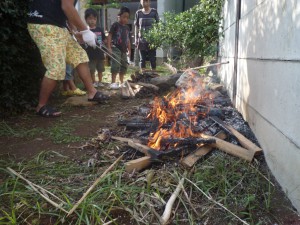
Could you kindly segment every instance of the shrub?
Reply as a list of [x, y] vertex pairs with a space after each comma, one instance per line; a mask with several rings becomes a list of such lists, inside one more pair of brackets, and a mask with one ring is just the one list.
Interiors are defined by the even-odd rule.
[[171, 47], [181, 50], [183, 55], [191, 57], [199, 57], [201, 58], [214, 55], [216, 52], [220, 33], [221, 11], [223, 4], [223, 0], [199, 0], [199, 3], [190, 9], [179, 14], [176, 14], [168, 12], [164, 13], [164, 21], [154, 25], [154, 26], [146, 35], [147, 40], [151, 43], [153, 47], [167, 49]]
[[2, 0], [0, 3], [0, 18], [1, 22], [0, 31], [0, 42], [1, 40], [0, 57], [1, 78], [0, 85], [0, 117], [19, 113], [36, 103], [39, 89], [39, 83], [44, 71], [38, 50], [28, 33], [26, 22], [28, 1]]

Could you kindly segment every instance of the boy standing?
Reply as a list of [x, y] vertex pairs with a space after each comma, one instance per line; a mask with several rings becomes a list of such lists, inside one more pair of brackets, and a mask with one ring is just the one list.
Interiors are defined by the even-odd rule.
[[[88, 55], [89, 59], [89, 65], [90, 71], [92, 78], [94, 87], [100, 87], [104, 86], [102, 83], [102, 78], [104, 70], [105, 72], [104, 59], [105, 59], [104, 54], [102, 50], [98, 48], [93, 48], [87, 45], [85, 49]], [[97, 12], [93, 9], [90, 8], [85, 11], [85, 19], [91, 31], [95, 33], [98, 46], [103, 46], [101, 45], [106, 44], [106, 37], [103, 28], [99, 27], [96, 26], [97, 22]], [[98, 82], [95, 81], [95, 72], [97, 69], [98, 77]]]
[[121, 7], [118, 14], [118, 22], [113, 23], [110, 29], [108, 37], [108, 50], [111, 55], [115, 56], [115, 58], [121, 61], [117, 61], [111, 58], [111, 65], [112, 83], [110, 87], [113, 89], [118, 89], [119, 85], [116, 82], [116, 77], [119, 72], [119, 79], [122, 84], [124, 80], [124, 76], [126, 73], [128, 65], [127, 58], [127, 54], [130, 59], [131, 44], [130, 41], [130, 30], [127, 25], [129, 18], [130, 10], [126, 7]]
[[144, 70], [146, 66], [146, 60], [148, 56], [149, 62], [150, 60], [151, 69], [154, 70], [156, 69], [156, 49], [151, 49], [149, 43], [144, 39], [143, 34], [145, 32], [151, 28], [154, 22], [158, 22], [159, 21], [159, 17], [156, 9], [152, 8], [150, 8], [150, 0], [140, 0], [140, 4], [141, 4], [143, 8], [137, 11], [135, 15], [135, 19], [134, 23], [135, 27], [135, 44], [137, 47], [139, 51], [140, 63], [140, 67], [143, 71]]

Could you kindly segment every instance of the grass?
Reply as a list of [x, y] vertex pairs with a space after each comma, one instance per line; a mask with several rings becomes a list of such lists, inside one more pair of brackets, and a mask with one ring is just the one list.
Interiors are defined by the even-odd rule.
[[4, 121], [0, 122], [0, 137], [8, 137], [21, 138], [30, 139], [40, 137], [41, 135], [50, 138], [51, 141], [56, 144], [63, 143], [72, 143], [81, 141], [85, 140], [85, 138], [78, 136], [74, 135], [73, 132], [75, 129], [76, 122], [75, 124], [73, 120], [69, 120], [71, 121], [64, 122], [58, 121], [52, 126], [45, 128], [45, 129], [33, 127], [34, 128], [26, 128], [21, 126], [15, 125], [11, 125], [7, 123]]
[[[42, 152], [32, 160], [16, 163], [12, 160], [0, 160], [2, 177], [0, 200], [1, 199], [0, 224], [41, 224], [51, 220], [56, 222], [50, 224], [99, 224], [112, 220], [112, 214], [115, 210], [119, 210], [128, 215], [133, 220], [131, 224], [152, 224], [158, 222], [152, 211], [156, 211], [161, 216], [164, 209], [164, 205], [184, 174], [184, 169], [170, 164], [165, 167], [161, 166], [158, 170], [153, 169], [131, 176], [125, 172], [122, 162], [110, 173], [106, 175], [98, 185], [79, 206], [74, 214], [68, 219], [63, 212], [47, 203], [23, 181], [10, 174], [5, 168], [10, 167], [19, 172], [30, 181], [41, 186], [65, 201], [64, 209], [70, 210], [82, 195], [112, 162], [101, 153], [94, 167], [88, 167], [84, 164], [80, 164], [67, 157], [53, 151], [51, 152]], [[187, 176], [184, 186], [185, 194], [181, 193], [175, 205], [176, 215], [173, 219], [174, 224], [195, 224], [201, 221], [209, 220], [216, 224], [239, 224], [238, 218], [250, 224], [269, 224], [280, 221], [275, 219], [277, 215], [268, 216], [271, 212], [274, 187], [259, 172], [259, 162], [254, 167], [243, 161], [219, 152], [211, 156], [196, 166], [193, 172]], [[103, 147], [109, 151], [114, 146], [108, 146]], [[89, 158], [83, 158], [79, 161], [85, 162]]]

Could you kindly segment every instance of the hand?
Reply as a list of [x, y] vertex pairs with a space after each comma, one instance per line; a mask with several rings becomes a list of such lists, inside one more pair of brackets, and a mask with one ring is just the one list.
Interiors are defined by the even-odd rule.
[[87, 29], [88, 30], [81, 31], [80, 33], [82, 34], [82, 38], [85, 43], [90, 46], [94, 48], [96, 48], [96, 35], [91, 31]]

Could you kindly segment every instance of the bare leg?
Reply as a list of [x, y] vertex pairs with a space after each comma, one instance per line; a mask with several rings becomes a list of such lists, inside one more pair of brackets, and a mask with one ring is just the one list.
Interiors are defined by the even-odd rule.
[[119, 73], [119, 77], [120, 83], [123, 83], [124, 77], [125, 74], [121, 73]]
[[69, 86], [68, 82], [70, 81], [67, 80], [63, 80], [63, 89], [64, 91], [68, 91], [69, 90]]
[[88, 68], [88, 63], [80, 63], [76, 68], [79, 75], [79, 76], [83, 82], [85, 87], [87, 90], [88, 94], [88, 98], [93, 98], [97, 91], [95, 87], [93, 86], [92, 79], [90, 73], [89, 66]]
[[116, 81], [116, 79], [117, 73], [112, 73], [111, 76], [112, 76], [112, 80], [111, 83], [115, 83]]
[[95, 77], [95, 72], [92, 73], [91, 69], [90, 71], [91, 76], [92, 80], [92, 83], [95, 83], [96, 82]]
[[77, 89], [77, 88], [73, 80], [69, 80], [67, 81], [68, 83], [69, 90], [72, 90], [73, 91]]
[[[56, 80], [53, 80], [46, 77], [44, 77], [42, 81], [41, 86], [39, 97], [39, 101], [38, 105], [36, 109], [37, 113], [40, 109], [40, 108], [47, 104], [48, 101], [50, 96], [54, 90], [56, 86], [57, 82]], [[60, 113], [62, 112], [57, 112], [53, 114], [56, 115], [62, 114]]]
[[98, 72], [98, 75], [99, 83], [102, 82], [103, 73], [102, 72]]

